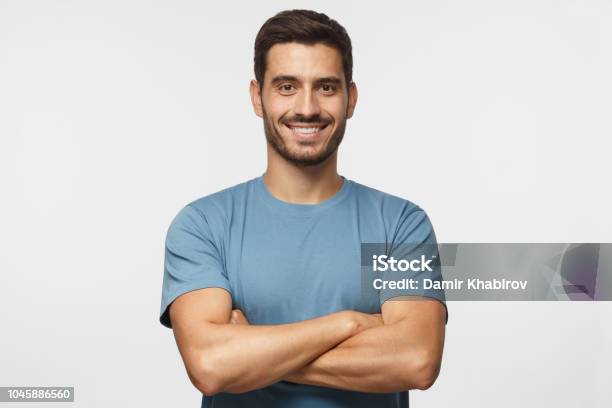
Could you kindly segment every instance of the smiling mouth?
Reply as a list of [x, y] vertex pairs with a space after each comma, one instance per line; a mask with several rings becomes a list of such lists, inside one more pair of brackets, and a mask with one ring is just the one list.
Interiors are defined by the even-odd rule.
[[303, 135], [309, 136], [317, 134], [328, 126], [327, 124], [321, 124], [297, 125], [285, 124], [285, 126], [289, 128], [294, 134]]

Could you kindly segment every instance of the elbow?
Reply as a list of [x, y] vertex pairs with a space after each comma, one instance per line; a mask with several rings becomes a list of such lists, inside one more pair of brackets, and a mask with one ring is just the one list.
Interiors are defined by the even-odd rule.
[[440, 372], [441, 360], [438, 356], [434, 356], [429, 353], [421, 353], [420, 357], [413, 354], [410, 359], [410, 363], [406, 365], [409, 369], [404, 371], [403, 376], [405, 389], [410, 389], [427, 390], [434, 384]]
[[421, 390], [426, 390], [430, 388], [435, 382], [437, 378], [437, 373], [433, 368], [428, 367], [423, 369], [421, 373], [417, 376], [414, 388]]
[[224, 379], [223, 373], [221, 365], [216, 363], [213, 358], [208, 357], [201, 357], [198, 366], [189, 373], [189, 376], [193, 385], [206, 396], [212, 396], [224, 391], [226, 382]]
[[422, 359], [417, 367], [415, 378], [415, 388], [421, 390], [426, 390], [430, 388], [435, 382], [439, 374], [441, 362], [439, 358], [431, 356]]
[[222, 388], [219, 381], [213, 378], [208, 377], [206, 378], [201, 378], [196, 380], [193, 384], [203, 395], [208, 396], [213, 396], [221, 392]]
[[208, 396], [213, 396], [219, 393], [220, 392], [220, 388], [218, 384], [213, 381], [207, 380], [203, 381], [198, 381], [194, 383], [194, 385], [203, 395]]

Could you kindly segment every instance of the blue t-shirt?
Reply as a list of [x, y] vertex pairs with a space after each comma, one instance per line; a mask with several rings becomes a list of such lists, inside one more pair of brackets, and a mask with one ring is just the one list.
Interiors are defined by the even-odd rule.
[[[316, 205], [287, 203], [276, 198], [269, 192], [261, 176], [196, 200], [183, 207], [173, 220], [167, 232], [160, 320], [163, 325], [171, 328], [168, 307], [178, 296], [192, 290], [211, 287], [223, 288], [231, 294], [234, 308], [241, 309], [251, 324], [281, 324], [301, 321], [343, 310], [353, 310], [369, 313], [380, 313], [382, 303], [397, 293], [386, 289], [376, 290], [370, 284], [363, 288], [361, 243], [416, 244], [436, 244], [435, 233], [425, 212], [412, 202], [379, 191], [344, 178], [341, 189], [332, 197]], [[264, 388], [240, 394], [219, 393], [211, 397], [203, 396], [202, 407], [394, 407], [408, 407], [408, 392], [388, 393], [362, 393], [281, 381]], [[440, 290], [425, 290], [421, 288], [411, 294], [435, 298], [445, 304], [444, 292]], [[439, 266], [431, 271], [422, 273], [420, 277], [441, 278]]]

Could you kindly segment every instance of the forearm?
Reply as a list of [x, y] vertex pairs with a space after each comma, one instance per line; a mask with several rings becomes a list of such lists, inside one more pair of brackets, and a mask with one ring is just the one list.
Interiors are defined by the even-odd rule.
[[399, 322], [394, 324], [380, 326], [366, 330], [350, 338], [284, 378], [285, 380], [298, 383], [365, 392], [393, 392], [415, 388], [427, 389], [437, 374], [438, 367], [431, 364], [431, 360], [424, 349], [416, 342], [401, 335], [404, 331], [397, 325], [407, 325], [409, 322]]
[[201, 332], [206, 334], [197, 348], [199, 367], [195, 376], [201, 390], [210, 395], [220, 392], [240, 393], [263, 387], [278, 381], [291, 372], [301, 367], [353, 335], [357, 327], [349, 312], [341, 312], [310, 320], [291, 324], [263, 326], [206, 323]]

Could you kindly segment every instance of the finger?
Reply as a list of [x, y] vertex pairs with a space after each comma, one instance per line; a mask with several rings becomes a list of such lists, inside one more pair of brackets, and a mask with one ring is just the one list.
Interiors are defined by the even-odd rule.
[[234, 310], [231, 312], [230, 319], [230, 323], [235, 324], [240, 324], [240, 317], [236, 310]]
[[249, 324], [248, 321], [240, 309], [234, 309], [232, 312], [232, 319], [234, 324]]

